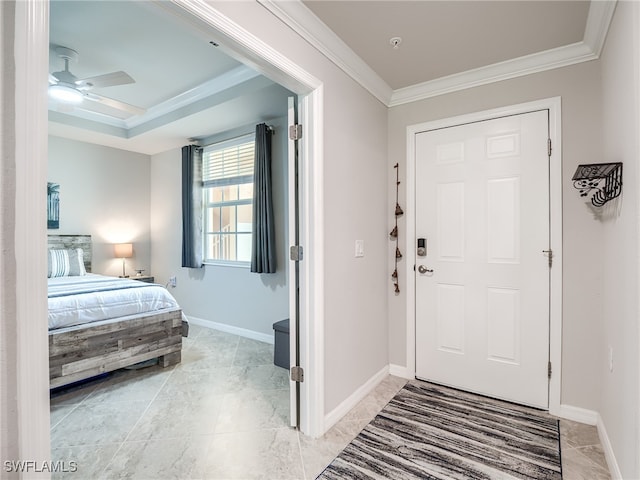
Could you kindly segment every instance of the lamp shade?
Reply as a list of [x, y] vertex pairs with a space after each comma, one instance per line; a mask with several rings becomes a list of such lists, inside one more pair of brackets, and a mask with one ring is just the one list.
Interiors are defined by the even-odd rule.
[[133, 243], [122, 243], [120, 244], [114, 244], [114, 250], [116, 258], [129, 258], [133, 256]]

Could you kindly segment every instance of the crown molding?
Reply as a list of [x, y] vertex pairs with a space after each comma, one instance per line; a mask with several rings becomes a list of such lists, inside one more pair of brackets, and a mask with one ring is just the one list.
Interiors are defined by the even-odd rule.
[[157, 4], [164, 8], [175, 13], [197, 27], [198, 23], [194, 19], [201, 21], [209, 28], [213, 27], [224, 39], [229, 39], [231, 44], [222, 49], [233, 58], [254, 69], [288, 89], [297, 93], [308, 92], [319, 87], [323, 83], [297, 64], [290, 60], [278, 51], [255, 36], [214, 8], [208, 0], [170, 0], [169, 2], [161, 0], [152, 0]]
[[[387, 107], [396, 106], [462, 90], [596, 59], [600, 56], [615, 9], [616, 0], [591, 1], [583, 41], [574, 44], [545, 51], [455, 74], [399, 89], [393, 90], [350, 48], [300, 1], [256, 0], [362, 86]], [[258, 74], [244, 65], [149, 109], [145, 114], [126, 119], [122, 119], [80, 109], [66, 115], [55, 113], [55, 104], [49, 103], [50, 119], [67, 124], [70, 116], [104, 125], [109, 132], [117, 131], [119, 136], [135, 127], [139, 127], [166, 114], [249, 80]], [[206, 6], [202, 0], [172, 0], [177, 4], [192, 11], [210, 22], [214, 21], [223, 32], [231, 37], [236, 37], [238, 27], [213, 15], [218, 12]], [[304, 83], [311, 84], [320, 83], [314, 78], [306, 78], [287, 60], [280, 57], [258, 40], [244, 38], [247, 47], [251, 50], [261, 52], [289, 70], [295, 70], [295, 78], [303, 78]]]
[[300, 0], [288, 1], [266, 0], [256, 0], [284, 23], [367, 90], [376, 98], [385, 105], [389, 104], [393, 91], [389, 85], [341, 39], [308, 8]]
[[583, 41], [590, 47], [597, 57], [600, 56], [608, 31], [617, 4], [617, 0], [610, 0], [604, 1], [592, 0], [590, 6], [584, 36]]
[[593, 52], [590, 47], [583, 42], [541, 52], [451, 75], [404, 88], [394, 90], [391, 100], [387, 106], [391, 107], [479, 86], [571, 65], [599, 58]]
[[144, 114], [125, 119], [114, 117], [87, 109], [77, 107], [68, 112], [57, 111], [58, 106], [55, 101], [49, 100], [49, 120], [70, 125], [77, 123], [73, 118], [81, 119], [86, 122], [93, 122], [90, 124], [80, 123], [80, 125], [92, 125], [91, 129], [126, 138], [130, 135], [131, 128], [142, 127], [152, 121], [195, 103], [205, 100], [214, 95], [236, 87], [259, 76], [258, 72], [243, 65], [241, 65], [196, 87], [149, 108]]
[[455, 74], [399, 89], [393, 90], [352, 50], [299, 0], [284, 1], [272, 0], [256, 0], [310, 44], [387, 106], [391, 107], [478, 86], [593, 60], [599, 58], [615, 8], [617, 0], [591, 0], [583, 41], [479, 68]]
[[121, 119], [91, 111], [78, 109], [68, 112], [61, 112], [57, 110], [55, 104], [49, 103], [48, 118], [49, 122], [81, 128], [118, 137], [124, 138], [128, 138], [128, 129], [125, 121]]
[[583, 41], [573, 44], [532, 54], [460, 73], [436, 79], [419, 84], [395, 90], [388, 105], [391, 107], [487, 84], [550, 70], [592, 60], [598, 59], [602, 50], [615, 8], [617, 0], [591, 0]]
[[213, 95], [235, 87], [260, 75], [258, 72], [243, 65], [239, 66], [194, 88], [149, 108], [144, 114], [127, 119], [124, 123], [128, 129], [142, 125], [150, 121], [173, 112], [181, 108], [205, 99]]

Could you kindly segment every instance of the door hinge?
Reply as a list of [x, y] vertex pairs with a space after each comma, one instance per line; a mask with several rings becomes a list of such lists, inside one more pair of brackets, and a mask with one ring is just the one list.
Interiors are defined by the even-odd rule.
[[548, 156], [550, 157], [552, 153], [552, 141], [549, 137], [548, 142]]
[[300, 140], [302, 137], [302, 125], [300, 124], [289, 125], [289, 139], [292, 140]]
[[543, 250], [543, 254], [544, 253], [547, 255], [548, 259], [548, 264], [549, 268], [551, 268], [553, 263], [553, 253], [552, 249], [548, 249], [550, 250]]
[[290, 374], [290, 380], [298, 383], [302, 383], [304, 380], [304, 372], [302, 367], [300, 366], [293, 366], [295, 367], [291, 367]]
[[549, 360], [548, 365], [548, 378], [550, 379], [552, 375], [552, 364]]
[[290, 249], [290, 260], [295, 261], [302, 261], [303, 259], [303, 247], [301, 246], [291, 246]]

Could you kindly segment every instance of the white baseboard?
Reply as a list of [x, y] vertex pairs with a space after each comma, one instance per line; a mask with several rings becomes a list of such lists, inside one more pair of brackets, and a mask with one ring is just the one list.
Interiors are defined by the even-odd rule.
[[191, 316], [187, 316], [188, 322], [196, 325], [229, 333], [267, 343], [274, 344], [274, 335], [270, 335], [238, 327], [206, 320]]
[[599, 436], [604, 452], [612, 480], [622, 480], [622, 475], [620, 470], [611, 444], [602, 418], [598, 413], [597, 416], [597, 428]]
[[402, 378], [412, 380], [415, 376], [409, 370], [407, 367], [393, 364], [389, 364], [389, 374], [395, 376]]
[[329, 413], [325, 415], [324, 422], [324, 432], [328, 431], [333, 426], [353, 408], [373, 390], [389, 373], [389, 366], [385, 366], [380, 371], [375, 374], [364, 384]]
[[596, 425], [600, 441], [602, 445], [607, 463], [610, 471], [611, 478], [614, 480], [623, 479], [611, 444], [602, 418], [598, 412], [569, 405], [561, 404], [559, 417], [570, 420], [590, 425]]
[[599, 414], [595, 411], [573, 406], [564, 404], [561, 404], [558, 415], [561, 419], [562, 418], [570, 420], [585, 424], [597, 426]]

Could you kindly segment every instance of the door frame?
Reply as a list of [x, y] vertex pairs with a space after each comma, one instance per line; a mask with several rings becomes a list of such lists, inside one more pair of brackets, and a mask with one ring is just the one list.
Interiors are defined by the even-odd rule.
[[[46, 317], [46, 283], [39, 280], [46, 268], [46, 239], [44, 190], [32, 190], [46, 179], [48, 150], [47, 95], [44, 87], [48, 73], [49, 29], [49, 2], [40, 0], [25, 0], [15, 3], [14, 32], [14, 42], [11, 46], [15, 56], [15, 110], [7, 109], [9, 120], [14, 120], [15, 134], [16, 197], [15, 208], [15, 260], [18, 267], [16, 281], [17, 313], [8, 327], [16, 329], [16, 364], [7, 366], [16, 376], [17, 401], [21, 408], [17, 409], [15, 423], [19, 434], [17, 452], [20, 459], [36, 459], [40, 462], [50, 459], [50, 443], [47, 328], [41, 319]], [[301, 225], [300, 238], [307, 251], [301, 266], [301, 315], [305, 320], [301, 333], [301, 364], [305, 370], [305, 380], [301, 387], [301, 431], [309, 436], [318, 437], [324, 433], [324, 316], [323, 183], [323, 86], [322, 82], [210, 5], [198, 0], [174, 0], [168, 9], [174, 13], [193, 22], [202, 30], [213, 32], [228, 45], [230, 55], [246, 60], [252, 67], [301, 96], [301, 118], [306, 130], [300, 154], [304, 167], [300, 185], [301, 205]]]
[[[552, 364], [552, 373], [549, 383], [549, 412], [554, 415], [559, 415], [561, 398], [562, 346], [562, 174], [561, 97], [553, 97], [545, 99], [411, 125], [407, 127], [407, 209], [408, 213], [406, 221], [407, 241], [405, 248], [408, 259], [415, 259], [415, 220], [416, 208], [415, 201], [416, 145], [415, 138], [418, 133], [470, 123], [484, 121], [506, 116], [522, 114], [543, 110], [549, 110], [549, 137], [552, 143], [549, 174], [550, 214], [550, 242], [554, 261], [550, 273], [550, 310], [549, 357]], [[407, 375], [415, 379], [416, 345], [415, 329], [416, 325], [416, 276], [409, 262], [406, 271], [407, 294], [406, 299], [407, 324], [406, 331], [406, 355]]]

